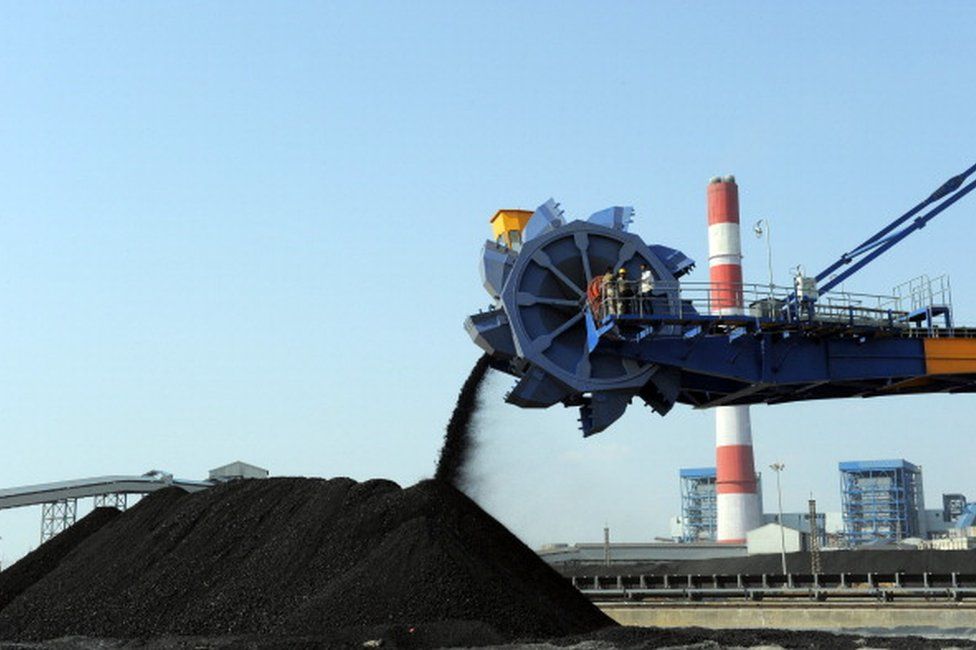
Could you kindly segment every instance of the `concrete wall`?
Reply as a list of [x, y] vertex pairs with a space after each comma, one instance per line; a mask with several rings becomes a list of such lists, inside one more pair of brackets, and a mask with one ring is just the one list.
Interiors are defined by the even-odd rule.
[[[612, 543], [610, 547], [611, 563], [635, 563], [655, 561], [690, 560], [735, 557], [742, 557], [747, 554], [745, 545], [706, 542], [698, 543]], [[542, 559], [551, 564], [603, 564], [605, 556], [604, 545], [597, 543], [582, 543], [573, 545], [557, 544], [548, 544], [536, 551]]]
[[935, 606], [887, 605], [851, 603], [819, 604], [678, 604], [664, 603], [628, 605], [608, 604], [598, 605], [605, 613], [622, 625], [645, 627], [685, 627], [694, 626], [715, 629], [775, 629], [849, 631], [877, 628], [889, 634], [899, 629], [910, 630], [973, 630], [976, 626], [976, 605], [946, 603]]

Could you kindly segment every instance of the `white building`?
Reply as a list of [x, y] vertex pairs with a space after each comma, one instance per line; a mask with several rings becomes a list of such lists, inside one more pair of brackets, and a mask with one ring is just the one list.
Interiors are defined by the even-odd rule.
[[778, 554], [785, 548], [786, 553], [800, 552], [808, 549], [808, 534], [786, 526], [781, 526], [775, 523], [769, 523], [747, 533], [747, 551], [749, 555]]
[[210, 470], [209, 475], [209, 479], [215, 481], [227, 481], [241, 479], [263, 479], [268, 478], [269, 474], [268, 470], [239, 461], [232, 463]]

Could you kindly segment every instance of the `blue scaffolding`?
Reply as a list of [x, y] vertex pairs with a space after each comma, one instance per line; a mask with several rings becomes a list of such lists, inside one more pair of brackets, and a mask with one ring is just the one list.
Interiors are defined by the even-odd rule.
[[716, 540], [717, 516], [716, 489], [716, 467], [708, 468], [685, 468], [680, 470], [682, 510], [682, 542], [706, 541]]
[[920, 537], [925, 534], [920, 525], [924, 508], [921, 468], [902, 459], [897, 460], [851, 461], [839, 463], [845, 536], [851, 546], [873, 543], [892, 542], [911, 537]]

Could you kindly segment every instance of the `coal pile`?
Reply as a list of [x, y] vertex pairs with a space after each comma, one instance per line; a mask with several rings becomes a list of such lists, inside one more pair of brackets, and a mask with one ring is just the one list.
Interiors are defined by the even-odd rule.
[[91, 535], [116, 518], [120, 513], [116, 508], [97, 508], [69, 528], [49, 540], [0, 574], [0, 611], [8, 604], [28, 588], [56, 568], [66, 556]]
[[[191, 495], [172, 489], [154, 493], [86, 538], [54, 567], [0, 611], [0, 639], [39, 640], [73, 635], [116, 638], [157, 638], [169, 635], [219, 637], [236, 635], [329, 637], [344, 630], [381, 626], [420, 635], [436, 627], [445, 643], [458, 638], [488, 641], [585, 633], [613, 623], [499, 523], [451, 485], [430, 479], [403, 490], [393, 482], [283, 478], [231, 483]], [[426, 645], [441, 644], [427, 636]]]

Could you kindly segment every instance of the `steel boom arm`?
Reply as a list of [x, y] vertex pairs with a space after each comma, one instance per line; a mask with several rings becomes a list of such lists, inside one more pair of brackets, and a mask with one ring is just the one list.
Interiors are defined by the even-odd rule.
[[[923, 201], [863, 242], [856, 248], [842, 255], [838, 260], [816, 275], [818, 284], [841, 267], [856, 262], [848, 268], [819, 287], [820, 294], [826, 293], [912, 233], [922, 228], [932, 219], [971, 191], [976, 187], [976, 180], [962, 186], [966, 179], [976, 171], [976, 163], [966, 170], [948, 180]], [[939, 200], [943, 200], [935, 208], [920, 216], [915, 216]], [[903, 224], [915, 217], [910, 224], [896, 231]]]

